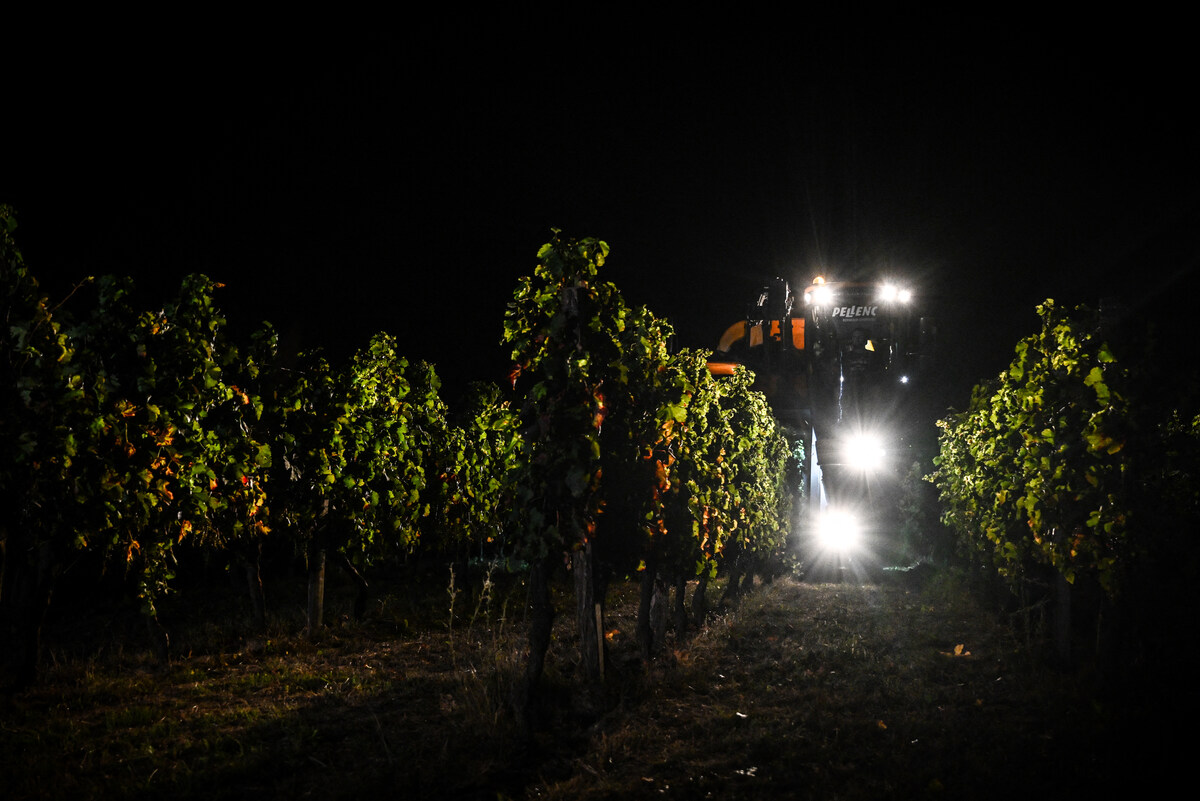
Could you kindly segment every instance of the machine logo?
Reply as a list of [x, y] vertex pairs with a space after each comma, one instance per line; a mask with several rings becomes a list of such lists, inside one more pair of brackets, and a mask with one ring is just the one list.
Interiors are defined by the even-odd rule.
[[831, 311], [831, 317], [847, 319], [872, 318], [876, 317], [878, 305], [871, 305], [869, 306], [844, 306], [834, 307]]

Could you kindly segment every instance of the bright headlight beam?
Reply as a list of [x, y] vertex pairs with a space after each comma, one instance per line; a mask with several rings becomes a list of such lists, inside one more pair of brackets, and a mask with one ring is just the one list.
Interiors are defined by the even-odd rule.
[[818, 531], [818, 539], [823, 550], [845, 553], [855, 550], [858, 546], [861, 535], [860, 525], [854, 515], [841, 511], [828, 511], [820, 517]]
[[906, 303], [910, 302], [912, 298], [912, 291], [898, 286], [894, 284], [888, 283], [879, 286], [877, 294], [877, 299], [881, 302], [887, 303], [894, 302]]
[[878, 470], [883, 466], [885, 453], [883, 446], [878, 438], [869, 434], [858, 434], [848, 439], [846, 446], [846, 463], [853, 469], [866, 472]]
[[833, 297], [832, 289], [826, 286], [818, 286], [812, 290], [811, 294], [813, 303], [817, 305], [828, 305], [832, 303]]

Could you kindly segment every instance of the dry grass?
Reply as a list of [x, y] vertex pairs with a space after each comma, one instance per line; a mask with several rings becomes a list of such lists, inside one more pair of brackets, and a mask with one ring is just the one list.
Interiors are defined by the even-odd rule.
[[177, 612], [174, 664], [165, 671], [153, 664], [130, 631], [111, 632], [84, 648], [78, 627], [59, 627], [75, 639], [71, 649], [60, 639], [42, 684], [10, 701], [0, 717], [0, 756], [5, 798], [435, 798], [586, 799], [629, 798], [1008, 798], [1033, 791], [1045, 797], [1105, 786], [1126, 743], [1117, 729], [1128, 716], [1084, 693], [1079, 678], [1046, 669], [1017, 637], [951, 582], [817, 585], [785, 579], [758, 588], [735, 609], [724, 609], [690, 637], [669, 636], [664, 651], [649, 667], [642, 664], [634, 643], [636, 587], [620, 584], [609, 597], [609, 677], [604, 687], [586, 688], [576, 676], [571, 621], [560, 613], [530, 741], [517, 736], [507, 703], [523, 662], [523, 592], [519, 581], [457, 576], [451, 622], [449, 582], [401, 588], [378, 599], [365, 623], [337, 618], [315, 641], [301, 638], [298, 618], [275, 617], [266, 637], [212, 624], [199, 608]]

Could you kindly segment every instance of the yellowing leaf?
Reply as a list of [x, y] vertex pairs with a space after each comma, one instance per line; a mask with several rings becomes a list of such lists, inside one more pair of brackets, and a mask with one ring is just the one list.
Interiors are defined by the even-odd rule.
[[964, 644], [958, 644], [954, 646], [953, 651], [947, 652], [941, 652], [944, 656], [959, 657], [968, 657], [971, 655], [971, 651], [966, 650]]

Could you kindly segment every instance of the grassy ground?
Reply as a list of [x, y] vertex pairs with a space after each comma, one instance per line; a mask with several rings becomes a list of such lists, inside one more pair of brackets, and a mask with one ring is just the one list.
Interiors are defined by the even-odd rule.
[[487, 798], [492, 799], [741, 798], [953, 798], [1070, 797], [1103, 788], [1137, 768], [1142, 790], [1163, 780], [1162, 765], [1143, 761], [1159, 731], [1129, 732], [1129, 700], [1095, 697], [1086, 678], [1049, 669], [993, 610], [981, 609], [957, 582], [897, 575], [876, 584], [813, 584], [785, 578], [757, 588], [734, 608], [725, 608], [685, 638], [669, 633], [663, 651], [649, 667], [642, 665], [634, 642], [636, 587], [620, 584], [609, 599], [607, 683], [587, 689], [575, 675], [575, 647], [567, 614], [558, 619], [531, 740], [517, 734], [506, 704], [522, 664], [523, 590], [515, 580], [458, 579], [381, 594], [364, 623], [337, 617], [314, 640], [301, 637], [299, 616], [275, 616], [267, 636], [208, 621], [239, 619], [236, 598], [199, 603], [183, 594], [169, 615], [175, 659], [165, 670], [152, 661], [135, 629], [116, 630], [106, 617], [82, 615], [50, 632], [46, 677], [36, 688], [9, 700], [0, 715], [0, 772], [4, 798]]

